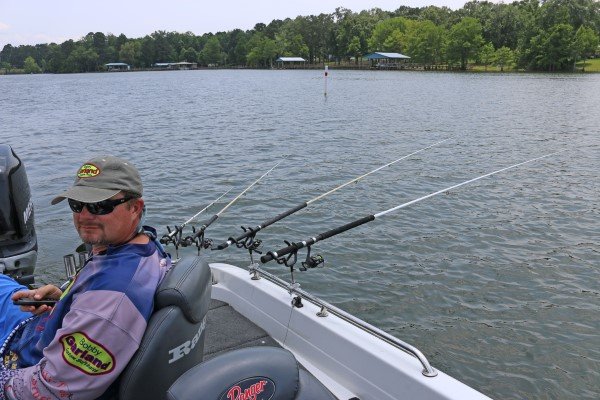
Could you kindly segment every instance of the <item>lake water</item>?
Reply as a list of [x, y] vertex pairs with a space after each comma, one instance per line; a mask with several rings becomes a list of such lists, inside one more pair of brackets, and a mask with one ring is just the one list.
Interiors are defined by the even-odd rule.
[[[385, 169], [331, 195], [260, 233], [264, 251], [280, 249], [284, 240], [297, 241], [500, 168], [551, 152], [563, 152], [420, 202], [315, 245], [312, 252], [324, 255], [325, 268], [295, 274], [302, 287], [421, 349], [434, 366], [496, 399], [598, 399], [600, 388], [600, 75], [486, 74], [362, 71], [331, 71], [325, 97], [323, 71], [291, 71], [217, 70], [99, 74], [0, 76], [0, 143], [10, 144], [25, 163], [34, 199], [39, 246], [38, 282], [60, 282], [63, 278], [62, 255], [73, 251], [78, 242], [66, 203], [50, 207], [50, 200], [70, 184], [80, 163], [96, 154], [116, 154], [132, 160], [143, 173], [149, 222], [164, 233], [166, 225], [181, 224], [230, 187], [230, 199], [281, 159], [281, 165], [226, 212], [207, 230], [207, 236], [219, 242], [240, 233], [240, 225], [253, 226], [370, 170], [443, 139], [448, 141]], [[248, 254], [231, 247], [225, 251], [205, 253], [212, 260], [247, 266]], [[263, 267], [287, 279], [289, 272], [271, 262]], [[198, 220], [199, 225], [225, 205], [223, 201]]]

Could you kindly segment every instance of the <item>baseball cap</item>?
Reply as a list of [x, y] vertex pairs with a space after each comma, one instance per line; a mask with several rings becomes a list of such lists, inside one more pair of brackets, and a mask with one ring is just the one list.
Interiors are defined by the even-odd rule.
[[96, 203], [110, 198], [121, 191], [125, 191], [140, 197], [142, 196], [143, 188], [140, 174], [133, 164], [123, 159], [113, 156], [100, 156], [92, 159], [86, 162], [78, 169], [73, 186], [50, 201], [52, 205], [56, 204], [67, 198], [86, 203]]

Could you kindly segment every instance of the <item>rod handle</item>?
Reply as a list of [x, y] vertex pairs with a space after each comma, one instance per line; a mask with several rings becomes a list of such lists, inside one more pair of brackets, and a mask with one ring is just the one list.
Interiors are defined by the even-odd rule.
[[263, 264], [268, 262], [278, 257], [281, 257], [286, 255], [292, 252], [293, 251], [303, 247], [301, 243], [292, 243], [292, 244], [286, 247], [282, 248], [275, 252], [269, 252], [261, 257], [260, 260]]

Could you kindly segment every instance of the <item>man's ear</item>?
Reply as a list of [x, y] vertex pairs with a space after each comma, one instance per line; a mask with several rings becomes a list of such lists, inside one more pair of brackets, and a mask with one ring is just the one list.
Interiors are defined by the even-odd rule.
[[140, 215], [140, 217], [145, 209], [145, 204], [143, 199], [138, 197], [132, 206], [135, 213]]

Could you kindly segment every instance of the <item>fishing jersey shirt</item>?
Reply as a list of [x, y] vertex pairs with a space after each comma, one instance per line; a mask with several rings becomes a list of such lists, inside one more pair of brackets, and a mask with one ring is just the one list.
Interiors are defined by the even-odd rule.
[[21, 400], [38, 399], [95, 399], [101, 396], [120, 375], [138, 348], [153, 310], [154, 293], [171, 264], [170, 259], [158, 244], [151, 240], [148, 244], [127, 244], [115, 247], [109, 247], [105, 254], [92, 256], [67, 289], [52, 311], [35, 317], [9, 342], [9, 353], [17, 357], [16, 369], [0, 369], [0, 400], [12, 397]]

